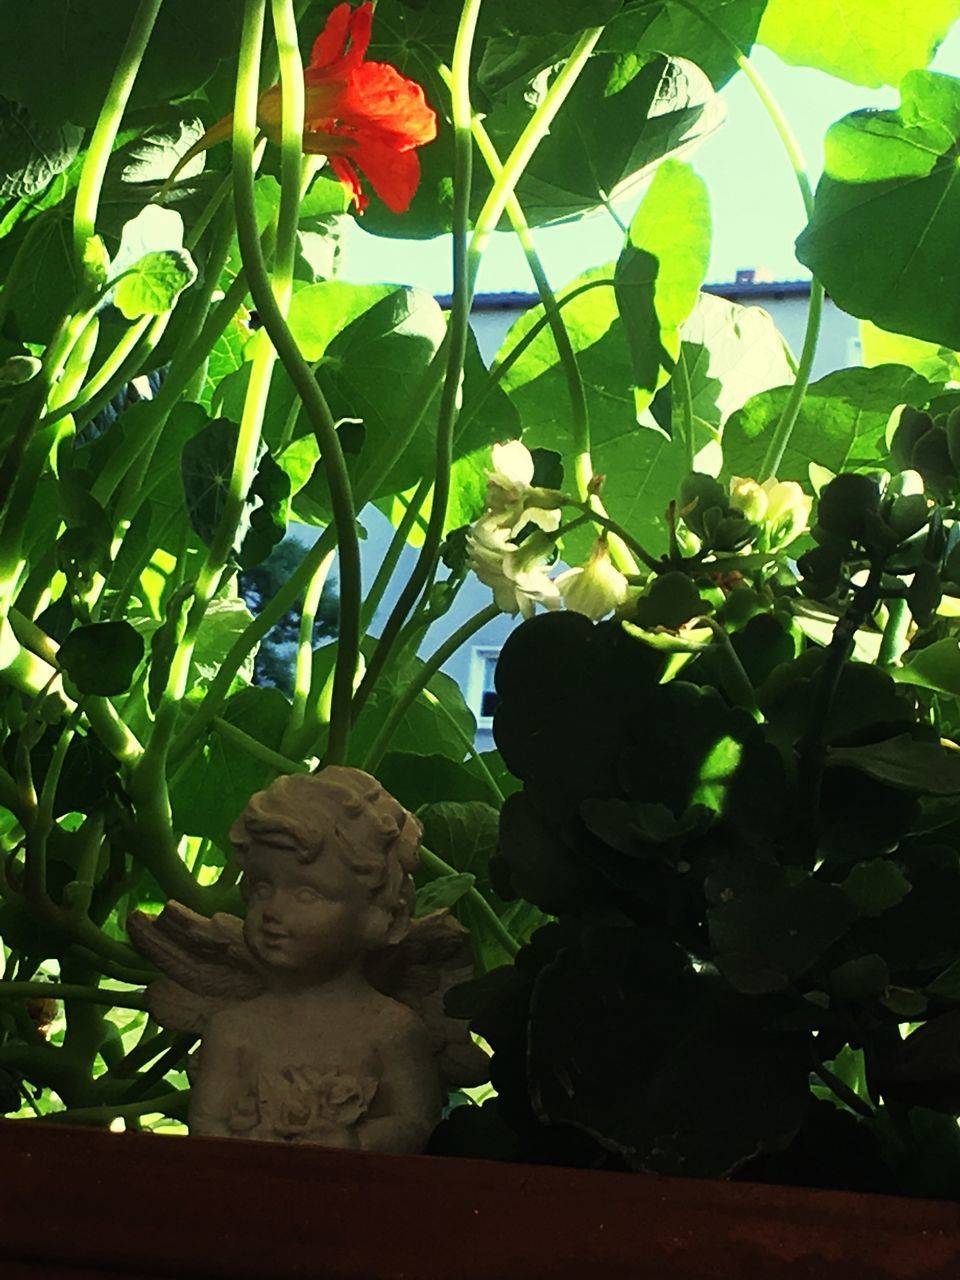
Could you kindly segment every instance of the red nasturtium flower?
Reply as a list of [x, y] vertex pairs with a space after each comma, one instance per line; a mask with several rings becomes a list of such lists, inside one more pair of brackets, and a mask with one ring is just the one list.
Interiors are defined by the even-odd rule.
[[[402, 214], [409, 206], [419, 181], [420, 167], [415, 148], [436, 138], [436, 115], [426, 102], [421, 86], [401, 75], [392, 65], [364, 60], [371, 36], [373, 5], [367, 1], [355, 9], [345, 2], [333, 9], [313, 48], [310, 62], [304, 73], [305, 91], [304, 152], [326, 155], [333, 170], [361, 212], [368, 203], [357, 174], [359, 169], [389, 209]], [[277, 83], [259, 97], [257, 119], [264, 134], [274, 142], [280, 141], [281, 115], [281, 87]], [[181, 160], [169, 182], [190, 158], [231, 135], [232, 117], [226, 117], [211, 127]]]

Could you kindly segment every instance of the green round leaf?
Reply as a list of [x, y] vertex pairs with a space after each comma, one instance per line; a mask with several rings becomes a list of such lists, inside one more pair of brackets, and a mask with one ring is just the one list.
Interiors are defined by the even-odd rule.
[[147, 254], [123, 275], [116, 287], [114, 302], [126, 319], [133, 320], [146, 315], [161, 315], [172, 308], [180, 294], [193, 283], [197, 276], [197, 269], [190, 254], [185, 250], [165, 250]]
[[896, 85], [907, 71], [927, 65], [953, 22], [960, 16], [959, 0], [802, 0], [768, 0], [758, 38], [790, 65], [810, 66], [866, 87]]
[[62, 669], [81, 693], [108, 697], [125, 693], [144, 654], [143, 639], [127, 621], [113, 621], [78, 627], [69, 633], [59, 650], [59, 662]]
[[960, 186], [957, 182], [957, 152], [960, 147], [960, 80], [931, 72], [915, 71], [905, 76], [901, 85], [902, 106], [897, 110], [856, 112], [834, 124], [826, 137], [826, 169], [817, 191], [812, 219], [797, 241], [797, 257], [820, 279], [838, 307], [889, 330], [939, 343], [952, 349], [960, 346], [960, 293], [943, 287], [945, 262], [953, 261], [960, 246]]

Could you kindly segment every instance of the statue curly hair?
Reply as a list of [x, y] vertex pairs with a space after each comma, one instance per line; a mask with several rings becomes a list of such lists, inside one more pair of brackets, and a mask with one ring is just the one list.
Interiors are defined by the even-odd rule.
[[372, 776], [360, 769], [330, 765], [314, 774], [286, 774], [255, 794], [229, 831], [240, 867], [245, 870], [246, 853], [252, 840], [290, 850], [304, 863], [316, 860], [325, 850], [333, 851], [370, 891], [371, 900], [383, 906], [403, 905], [408, 913], [412, 912], [415, 893], [412, 874], [418, 864], [422, 828], [418, 819], [395, 800]]

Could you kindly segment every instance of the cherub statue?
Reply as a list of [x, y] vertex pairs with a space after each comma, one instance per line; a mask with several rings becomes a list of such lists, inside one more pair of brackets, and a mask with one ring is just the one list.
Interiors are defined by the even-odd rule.
[[413, 881], [422, 831], [419, 823], [369, 775], [357, 769], [329, 765], [315, 775], [285, 775], [254, 796], [229, 832], [243, 873], [241, 887], [249, 905], [245, 920], [219, 913], [209, 920], [172, 901], [157, 918], [134, 912], [127, 925], [133, 942], [164, 974], [147, 988], [147, 1008], [160, 1024], [202, 1036], [198, 1060], [191, 1065], [190, 1131], [195, 1134], [243, 1137], [405, 1153], [421, 1152], [439, 1119], [447, 1086], [479, 1084], [487, 1078], [487, 1058], [470, 1039], [466, 1025], [443, 1014], [444, 991], [473, 972], [469, 935], [446, 910], [412, 921]]

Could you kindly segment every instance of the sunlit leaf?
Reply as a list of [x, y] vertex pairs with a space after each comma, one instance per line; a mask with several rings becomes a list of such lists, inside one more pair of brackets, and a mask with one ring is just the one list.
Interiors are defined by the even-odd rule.
[[820, 279], [838, 307], [890, 330], [954, 348], [960, 347], [960, 295], [943, 287], [943, 263], [954, 258], [960, 245], [960, 170], [957, 165], [957, 149], [960, 144], [960, 80], [930, 72], [908, 72], [901, 84], [902, 105], [898, 110], [856, 112], [834, 124], [827, 135], [825, 172], [818, 187], [812, 219], [797, 241], [797, 256]]
[[960, 14], [959, 0], [802, 0], [768, 0], [758, 38], [790, 65], [810, 66], [869, 88], [897, 84], [905, 73], [915, 68], [927, 66], [946, 33]]

